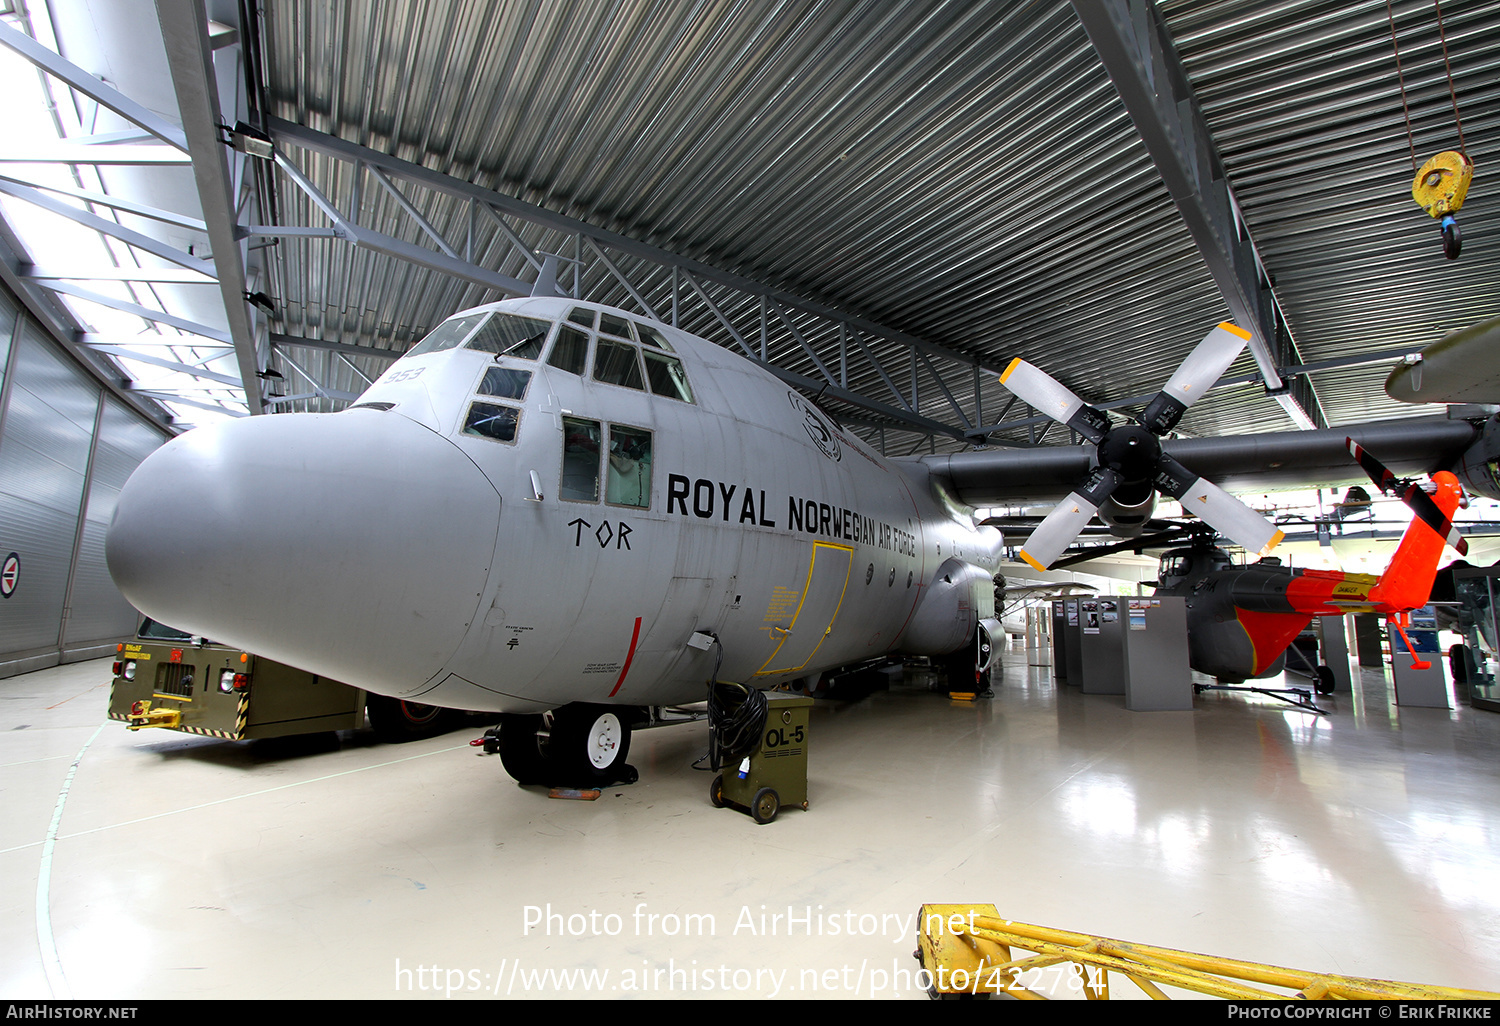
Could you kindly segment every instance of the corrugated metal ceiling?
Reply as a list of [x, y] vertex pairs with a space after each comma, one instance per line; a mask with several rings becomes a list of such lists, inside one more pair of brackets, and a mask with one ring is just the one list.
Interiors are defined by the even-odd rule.
[[[1099, 403], [1153, 392], [1227, 309], [1075, 13], [1065, 0], [908, 0], [904, 2], [729, 0], [393, 0], [379, 4], [267, 0], [244, 41], [260, 53], [266, 113], [519, 199], [1000, 367], [1021, 355]], [[1500, 247], [1488, 171], [1500, 134], [1500, 4], [1449, 0], [1441, 6], [1468, 148], [1479, 170], [1463, 214], [1464, 258], [1443, 261], [1435, 225], [1409, 199], [1411, 171], [1385, 0], [1161, 0], [1160, 5], [1280, 300], [1305, 365], [1427, 343], [1500, 309]], [[337, 239], [293, 237], [261, 250], [278, 335], [403, 350], [440, 318], [501, 294]], [[1393, 3], [1419, 159], [1456, 142], [1433, 0]], [[395, 239], [432, 248], [422, 224], [364, 168], [292, 145], [281, 149], [342, 212]], [[477, 263], [512, 278], [535, 275], [496, 223], [453, 194], [406, 188], [416, 212]], [[894, 385], [850, 347], [849, 388], [886, 401], [917, 386], [919, 414], [955, 424], [951, 402], [901, 343], [865, 338]], [[389, 361], [287, 344], [274, 357], [292, 392], [358, 393]], [[1318, 372], [1317, 394], [1331, 423], [1422, 413], [1384, 398], [1384, 365]], [[1195, 434], [1288, 429], [1288, 416], [1255, 385], [1217, 388], [1183, 422]], [[976, 384], [968, 367], [938, 360], [943, 386], [969, 417], [988, 423], [1027, 415], [990, 374]], [[672, 273], [642, 256], [611, 252], [610, 259], [659, 312], [671, 307]], [[279, 171], [264, 219], [296, 226], [329, 222]], [[786, 324], [771, 316], [767, 347], [779, 365], [816, 379], [821, 372]], [[584, 252], [583, 296], [632, 308], [636, 303], [598, 258]], [[791, 307], [786, 317], [825, 366], [839, 366], [838, 332]], [[710, 283], [705, 288], [747, 335], [761, 329], [757, 300]], [[574, 254], [572, 234], [532, 224], [514, 228], [534, 251]], [[682, 325], [732, 346], [703, 302], [683, 302]], [[335, 409], [337, 399], [283, 403], [283, 408]], [[893, 438], [893, 453], [927, 443], [909, 434]], [[89, 0], [114, 11], [141, 0]], [[1246, 356], [1228, 374], [1255, 370]]]
[[[1097, 402], [1154, 391], [1225, 308], [1070, 5], [1060, 0], [921, 0], [899, 4], [724, 2], [453, 3], [423, 0], [347, 6], [291, 0], [265, 5], [263, 26], [271, 113], [854, 313], [997, 365], [1023, 355]], [[1441, 259], [1435, 226], [1409, 201], [1410, 170], [1384, 2], [1177, 0], [1161, 4], [1306, 363], [1434, 339], [1497, 309], [1494, 213], [1481, 180], [1496, 139], [1500, 7], [1451, 1], [1443, 6], [1468, 139], [1482, 177], [1463, 214], [1467, 253], [1456, 266]], [[439, 317], [492, 294], [313, 239], [282, 247], [278, 286], [291, 333], [403, 347]], [[1454, 144], [1431, 3], [1396, 4], [1421, 157]], [[1183, 426], [1196, 433], [1290, 428], [1284, 412], [1252, 386], [1215, 391]], [[1410, 414], [1383, 396], [1379, 367], [1319, 376], [1318, 393], [1331, 422]], [[421, 235], [384, 195], [365, 185], [366, 222], [417, 241]], [[335, 202], [348, 209], [355, 185], [324, 159], [302, 164]], [[464, 205], [436, 198], [422, 213], [451, 238], [463, 235]], [[986, 379], [983, 406], [990, 421], [1009, 395]], [[590, 297], [631, 305], [600, 273]], [[943, 419], [945, 401], [928, 386], [920, 412]], [[959, 403], [972, 407], [972, 381], [947, 381]], [[850, 371], [872, 396], [883, 389], [872, 370]], [[534, 237], [539, 249], [563, 249], [563, 238]], [[360, 384], [345, 368], [340, 389]], [[1254, 370], [1246, 357], [1230, 373]]]

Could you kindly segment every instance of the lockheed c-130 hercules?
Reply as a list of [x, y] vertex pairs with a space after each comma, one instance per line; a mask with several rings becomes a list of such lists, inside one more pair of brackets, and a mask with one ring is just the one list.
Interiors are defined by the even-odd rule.
[[[702, 700], [710, 678], [765, 688], [882, 655], [979, 652], [982, 623], [996, 631], [992, 579], [1002, 554], [1000, 532], [976, 525], [975, 506], [1057, 500], [1101, 459], [1090, 445], [887, 459], [758, 364], [670, 325], [594, 303], [541, 294], [456, 313], [414, 346], [345, 411], [246, 418], [191, 430], [148, 456], [122, 490], [106, 542], [109, 568], [125, 597], [151, 618], [380, 694], [427, 704], [501, 713], [501, 750], [530, 752], [556, 784], [625, 780], [630, 734], [656, 708]], [[1165, 443], [1184, 465], [1247, 484], [1275, 465], [1272, 484], [1338, 478], [1345, 430], [1213, 440], [1207, 453], [1178, 452], [1204, 440]], [[1403, 471], [1451, 466], [1487, 495], [1494, 489], [1495, 432], [1460, 421], [1433, 420], [1354, 431]], [[1200, 395], [1233, 357], [1217, 353], [1192, 379]], [[1223, 492], [1214, 509], [1258, 517]]]

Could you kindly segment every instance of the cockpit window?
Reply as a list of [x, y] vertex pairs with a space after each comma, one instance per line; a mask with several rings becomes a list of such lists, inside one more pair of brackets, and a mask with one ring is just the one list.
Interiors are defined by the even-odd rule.
[[523, 400], [532, 375], [531, 371], [500, 367], [492, 367], [487, 369], [477, 391], [482, 394], [505, 399]]
[[508, 443], [514, 443], [520, 410], [513, 407], [495, 405], [483, 402], [473, 402], [470, 407], [463, 428], [463, 433]]
[[440, 324], [404, 355], [415, 356], [455, 348], [465, 340], [474, 328], [487, 314], [477, 313], [448, 319]]
[[645, 344], [659, 348], [667, 352], [675, 351], [662, 333], [656, 329], [646, 324], [637, 324], [640, 340]]
[[1186, 555], [1168, 555], [1162, 559], [1158, 575], [1163, 578], [1174, 578], [1184, 576], [1191, 568], [1191, 558]]
[[551, 327], [551, 322], [507, 313], [494, 313], [469, 340], [466, 347], [473, 350], [529, 360], [538, 359]]
[[599, 463], [601, 432], [599, 422], [564, 416], [562, 420], [564, 436], [563, 458], [560, 494], [562, 499], [571, 501], [596, 502], [599, 496]]
[[585, 308], [573, 308], [568, 315], [567, 320], [572, 323], [582, 325], [583, 327], [592, 329], [595, 325], [596, 311]]
[[652, 438], [651, 431], [618, 425], [609, 425], [609, 451], [606, 496], [607, 503], [643, 508], [649, 508], [651, 497]]
[[648, 378], [653, 393], [689, 403], [693, 403], [693, 396], [680, 360], [674, 357], [645, 350], [643, 354]]
[[626, 319], [600, 311], [599, 331], [602, 333], [633, 340], [634, 338], [631, 332], [631, 322]]
[[587, 357], [589, 334], [565, 324], [560, 327], [557, 339], [547, 361], [549, 365], [580, 376], [584, 373]]
[[595, 380], [640, 390], [645, 388], [636, 347], [629, 344], [616, 342], [601, 338], [598, 342], [593, 373]]

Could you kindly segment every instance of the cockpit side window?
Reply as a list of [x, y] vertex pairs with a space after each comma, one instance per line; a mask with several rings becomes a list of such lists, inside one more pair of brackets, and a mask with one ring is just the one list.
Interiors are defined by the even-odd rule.
[[512, 444], [515, 440], [521, 410], [513, 407], [496, 405], [484, 402], [473, 402], [470, 407], [463, 428], [463, 433]]
[[596, 380], [639, 390], [645, 389], [636, 346], [600, 338], [597, 345], [593, 375]]
[[680, 360], [676, 358], [644, 349], [643, 354], [652, 393], [690, 403], [694, 402], [693, 396]]
[[534, 360], [539, 357], [551, 327], [551, 322], [505, 313], [494, 313], [467, 342], [466, 348], [526, 360]]
[[486, 371], [477, 389], [478, 393], [499, 398], [523, 400], [532, 376], [532, 371], [501, 367], [489, 367]]
[[609, 456], [607, 466], [606, 503], [648, 509], [651, 501], [652, 434], [647, 430], [619, 425], [609, 425]]
[[562, 420], [564, 437], [560, 497], [564, 500], [584, 502], [597, 502], [599, 495], [599, 470], [601, 446], [601, 426], [599, 422], [564, 416]]
[[586, 366], [589, 338], [588, 334], [565, 323], [560, 327], [556, 341], [547, 360], [547, 364], [572, 374], [583, 375]]
[[463, 342], [474, 328], [487, 314], [478, 313], [448, 319], [440, 324], [404, 355], [410, 357], [455, 348]]

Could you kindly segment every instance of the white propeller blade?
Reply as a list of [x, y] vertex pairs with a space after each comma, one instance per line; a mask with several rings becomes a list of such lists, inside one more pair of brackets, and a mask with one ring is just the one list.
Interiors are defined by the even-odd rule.
[[1054, 508], [1031, 535], [1019, 553], [1034, 569], [1043, 570], [1050, 566], [1075, 539], [1097, 511], [1121, 483], [1121, 474], [1103, 467], [1096, 469], [1083, 489], [1071, 493]]
[[1046, 570], [1073, 542], [1097, 511], [1096, 506], [1076, 492], [1070, 494], [1050, 512], [1032, 533], [1020, 552], [1022, 559], [1038, 571]]
[[1282, 541], [1285, 534], [1261, 514], [1209, 481], [1200, 477], [1193, 481], [1179, 498], [1184, 511], [1198, 516], [1221, 534], [1230, 538], [1247, 550], [1265, 557]]
[[1239, 355], [1250, 339], [1250, 333], [1229, 322], [1223, 322], [1212, 330], [1198, 345], [1172, 376], [1163, 390], [1185, 407], [1191, 405], [1218, 380]]
[[1041, 413], [1077, 431], [1089, 440], [1097, 443], [1103, 436], [1103, 432], [1092, 420], [1100, 416], [1070, 390], [1047, 373], [1021, 359], [1016, 357], [998, 379], [1007, 389]]

